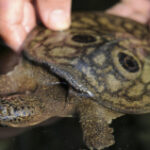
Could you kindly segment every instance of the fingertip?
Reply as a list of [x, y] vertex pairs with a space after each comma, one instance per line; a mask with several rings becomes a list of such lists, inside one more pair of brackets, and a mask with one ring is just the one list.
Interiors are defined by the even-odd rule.
[[[4, 40], [9, 47], [14, 51], [18, 53], [21, 51], [21, 47], [23, 42], [26, 37], [27, 34], [23, 27], [17, 25], [10, 28], [9, 26], [8, 29], [5, 25], [5, 29], [4, 32], [1, 32], [1, 35]], [[9, 37], [7, 34], [4, 33], [9, 33]]]
[[37, 1], [37, 5], [39, 12], [39, 14], [43, 23], [45, 24], [45, 26], [53, 30], [62, 30], [66, 29], [70, 26], [71, 18], [71, 0], [47, 0], [47, 2], [40, 0]]
[[52, 12], [49, 12], [48, 26], [52, 29], [55, 30], [64, 30], [68, 28], [69, 28], [71, 20], [70, 22], [70, 14], [66, 12], [65, 11], [60, 9], [55, 9], [57, 10], [53, 10]]
[[15, 39], [9, 38], [10, 39], [5, 39], [4, 37], [4, 39], [9, 47], [14, 51], [17, 53], [20, 53], [22, 50], [22, 44], [25, 38], [26, 37], [16, 37]]
[[27, 33], [28, 33], [35, 27], [36, 23], [35, 10], [33, 6], [30, 2], [26, 2], [24, 3], [24, 7], [23, 14], [24, 14], [21, 25], [22, 25]]

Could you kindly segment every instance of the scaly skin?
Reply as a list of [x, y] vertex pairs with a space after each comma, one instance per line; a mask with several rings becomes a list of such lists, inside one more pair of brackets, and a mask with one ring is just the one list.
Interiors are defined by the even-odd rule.
[[59, 80], [58, 78], [48, 72], [47, 69], [45, 71], [42, 67], [31, 64], [25, 60], [21, 60], [19, 64], [11, 71], [4, 75], [0, 75], [0, 123], [3, 124], [14, 127], [25, 127], [34, 125], [39, 123], [51, 117], [56, 116], [68, 116], [73, 109], [73, 106], [68, 103], [67, 105], [66, 103], [67, 91], [63, 85]]
[[100, 149], [112, 145], [114, 141], [111, 128], [107, 125], [110, 124], [112, 120], [124, 114], [122, 114], [112, 111], [98, 104], [89, 98], [82, 96], [74, 90], [70, 89], [70, 94], [68, 95], [66, 86], [59, 78], [54, 75], [44, 67], [39, 66], [25, 60], [21, 60], [19, 64], [11, 71], [4, 75], [0, 75], [0, 122], [1, 124], [13, 127], [26, 127], [35, 125], [49, 118], [56, 117], [70, 117], [76, 114], [80, 116], [81, 127], [82, 127], [85, 141], [88, 147]]
[[[77, 114], [79, 116], [84, 138], [86, 145], [90, 148], [102, 149], [111, 145], [115, 142], [112, 134], [113, 130], [109, 126], [112, 120], [127, 113], [143, 113], [150, 112], [150, 39], [150, 34], [145, 26], [134, 21], [127, 19], [102, 13], [77, 13], [73, 15], [71, 28], [65, 31], [57, 32], [51, 31], [42, 26], [37, 26], [27, 38], [24, 44], [25, 49], [23, 53], [24, 57], [14, 69], [6, 74], [0, 76], [0, 123], [10, 126], [19, 127], [31, 126], [39, 123], [49, 118], [57, 116], [72, 116]], [[68, 84], [70, 87], [68, 92]]]

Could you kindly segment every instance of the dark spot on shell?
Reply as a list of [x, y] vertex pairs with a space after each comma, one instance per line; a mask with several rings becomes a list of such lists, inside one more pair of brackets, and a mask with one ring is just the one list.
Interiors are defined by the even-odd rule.
[[124, 53], [120, 53], [118, 54], [119, 60], [119, 61], [123, 67], [123, 68], [129, 72], [132, 72], [133, 73], [138, 71], [139, 70], [139, 66], [137, 62], [133, 57], [128, 55]]
[[88, 43], [95, 42], [96, 41], [95, 37], [92, 36], [87, 34], [77, 34], [79, 35], [74, 35], [72, 38], [73, 41], [81, 43]]

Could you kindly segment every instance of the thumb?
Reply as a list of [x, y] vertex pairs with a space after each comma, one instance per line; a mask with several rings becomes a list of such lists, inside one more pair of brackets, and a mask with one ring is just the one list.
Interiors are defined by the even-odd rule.
[[37, 0], [37, 7], [40, 17], [42, 21], [45, 25], [46, 26], [51, 29], [56, 30], [63, 30], [69, 27], [70, 23], [70, 18], [71, 4], [71, 0]]

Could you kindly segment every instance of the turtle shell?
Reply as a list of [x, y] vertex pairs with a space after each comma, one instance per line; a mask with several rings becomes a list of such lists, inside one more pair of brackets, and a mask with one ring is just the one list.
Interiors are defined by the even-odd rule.
[[76, 90], [87, 94], [94, 100], [103, 105], [116, 111], [127, 113], [143, 113], [150, 112], [150, 35], [148, 29], [144, 25], [129, 19], [111, 15], [104, 13], [92, 12], [74, 13], [72, 17], [72, 23], [70, 29], [58, 32], [47, 29], [41, 25], [37, 26], [28, 36], [24, 44], [24, 49], [23, 53], [26, 58], [37, 63], [48, 66], [53, 73], [64, 79]]

